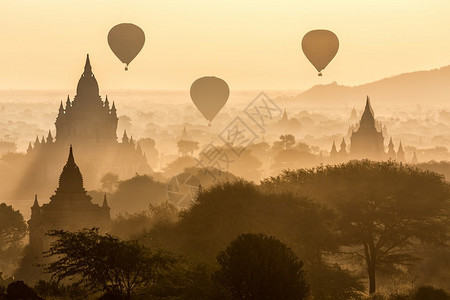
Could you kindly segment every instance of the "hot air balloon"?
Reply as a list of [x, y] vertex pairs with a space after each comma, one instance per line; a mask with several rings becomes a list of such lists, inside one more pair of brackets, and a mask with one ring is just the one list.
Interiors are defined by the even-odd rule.
[[321, 72], [330, 62], [335, 56], [339, 48], [339, 41], [336, 35], [332, 32], [328, 30], [312, 30], [305, 35], [302, 40], [302, 49], [304, 53], [307, 58], [313, 65], [318, 71], [318, 76], [322, 76]]
[[121, 62], [126, 64], [125, 70], [128, 70], [128, 66], [141, 50], [145, 42], [145, 35], [142, 29], [134, 24], [128, 23], [122, 23], [115, 26], [109, 31], [108, 36], [108, 43], [113, 53], [119, 58]]
[[216, 77], [211, 76], [200, 78], [193, 82], [190, 89], [190, 95], [192, 100], [198, 109], [209, 122], [208, 126], [211, 126], [211, 122], [214, 118], [219, 112], [226, 103], [228, 99], [230, 91], [227, 83], [223, 80]]

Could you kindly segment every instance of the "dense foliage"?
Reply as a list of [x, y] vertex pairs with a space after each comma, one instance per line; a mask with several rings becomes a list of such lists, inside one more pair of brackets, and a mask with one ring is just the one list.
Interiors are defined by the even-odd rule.
[[56, 238], [46, 256], [57, 258], [46, 267], [46, 271], [52, 274], [52, 279], [59, 281], [67, 278], [71, 278], [93, 290], [100, 289], [109, 293], [125, 294], [129, 297], [133, 291], [150, 286], [155, 282], [159, 275], [173, 259], [169, 254], [163, 251], [151, 251], [135, 241], [124, 241], [109, 235], [100, 235], [95, 228], [90, 230], [86, 229], [77, 232], [57, 231], [50, 231], [49, 236]]
[[366, 263], [370, 284], [369, 291], [374, 294], [376, 287], [376, 271], [378, 267], [393, 268], [393, 264], [402, 264], [412, 262], [411, 249], [419, 242], [443, 245], [448, 241], [450, 189], [442, 175], [390, 162], [354, 161], [341, 165], [320, 167], [306, 170], [286, 171], [278, 177], [265, 180], [262, 185], [263, 190], [281, 193], [292, 191], [298, 195], [312, 198], [336, 210], [338, 217], [336, 224], [341, 236], [341, 245], [351, 247], [347, 251], [360, 258]]
[[227, 289], [232, 294], [235, 299], [256, 299], [261, 300], [268, 299], [305, 299], [309, 294], [309, 286], [305, 278], [305, 272], [303, 269], [303, 262], [298, 259], [294, 252], [283, 243], [273, 237], [269, 237], [262, 234], [244, 234], [237, 237], [224, 251], [220, 252], [217, 258], [220, 268], [214, 275], [215, 279]]

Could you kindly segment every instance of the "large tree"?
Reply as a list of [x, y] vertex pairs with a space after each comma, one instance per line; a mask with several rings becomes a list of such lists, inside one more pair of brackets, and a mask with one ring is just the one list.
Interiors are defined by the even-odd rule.
[[291, 134], [280, 135], [280, 140], [283, 146], [284, 150], [288, 150], [289, 149], [293, 146], [295, 145], [295, 137]]
[[260, 300], [269, 299], [305, 299], [309, 294], [309, 286], [305, 279], [305, 272], [303, 269], [303, 263], [290, 248], [276, 238], [267, 236], [263, 234], [242, 234], [227, 247], [224, 251], [220, 252], [217, 258], [220, 268], [214, 275], [215, 279], [227, 289], [232, 294], [235, 299], [256, 299]]
[[448, 184], [441, 175], [427, 171], [423, 171], [403, 165], [389, 162], [353, 161], [348, 163], [335, 166], [324, 166], [308, 170], [286, 171], [280, 176], [266, 180], [262, 185], [263, 189], [281, 192], [291, 191], [300, 195], [314, 198], [335, 208], [339, 216], [337, 224], [345, 250], [362, 259], [366, 263], [369, 279], [369, 291], [372, 295], [376, 290], [376, 274], [379, 267], [391, 267], [395, 264], [402, 264], [410, 262], [412, 258], [410, 250], [416, 244], [422, 242], [445, 244], [448, 238], [449, 208], [450, 193]]
[[167, 185], [157, 180], [151, 176], [135, 174], [137, 175], [127, 180], [121, 181], [117, 184], [117, 190], [108, 197], [108, 202], [112, 209], [111, 211], [112, 215], [125, 212], [129, 213], [133, 213], [145, 210], [147, 209], [149, 204], [158, 204], [167, 200], [168, 199], [167, 192]]
[[22, 215], [18, 210], [14, 210], [11, 206], [6, 205], [5, 203], [1, 203], [0, 206], [0, 250], [4, 250], [10, 246], [15, 243], [19, 243], [23, 239], [27, 232], [27, 228], [26, 224]]
[[2, 203], [0, 206], [0, 277], [2, 272], [3, 272], [9, 276], [12, 275], [18, 261], [19, 261], [22, 250], [22, 242], [27, 232], [27, 226], [21, 213], [13, 209], [12, 207]]
[[328, 211], [306, 199], [289, 195], [278, 195], [266, 194], [259, 191], [257, 186], [247, 181], [239, 180], [234, 182], [224, 182], [205, 189], [198, 196], [195, 203], [180, 214], [180, 221], [174, 226], [160, 227], [154, 228], [150, 234], [154, 240], [178, 252], [193, 253], [200, 252], [212, 259], [233, 240], [242, 233], [256, 232], [274, 236], [285, 242], [305, 260], [311, 263], [321, 262], [322, 251], [335, 251], [334, 235], [331, 222], [333, 215]]
[[129, 298], [133, 291], [153, 285], [161, 272], [173, 261], [173, 257], [166, 252], [158, 251], [153, 252], [134, 241], [124, 241], [109, 235], [100, 235], [97, 228], [85, 229], [75, 232], [59, 230], [51, 231], [47, 234], [55, 239], [46, 255], [57, 259], [47, 265], [45, 271], [52, 274], [52, 279], [61, 280], [66, 278], [78, 280], [78, 282], [93, 290], [102, 290], [107, 293], [125, 295]]

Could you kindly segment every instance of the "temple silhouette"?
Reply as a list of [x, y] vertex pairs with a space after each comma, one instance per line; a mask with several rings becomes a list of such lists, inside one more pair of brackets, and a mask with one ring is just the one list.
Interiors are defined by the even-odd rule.
[[[397, 151], [395, 151], [395, 147], [391, 137], [387, 146], [388, 149], [386, 153], [384, 144], [385, 134], [387, 137], [387, 128], [375, 119], [375, 115], [370, 102], [370, 98], [367, 96], [365, 108], [360, 120], [358, 124], [352, 125], [349, 127], [349, 131], [348, 135], [350, 140], [350, 146], [348, 147], [344, 137], [342, 140], [339, 151], [338, 151], [334, 140], [330, 152], [330, 159], [332, 163], [344, 162], [351, 159], [367, 159], [380, 161], [390, 159], [399, 162], [406, 162], [405, 155], [401, 141]], [[356, 116], [356, 110], [353, 108], [350, 119], [353, 120]], [[416, 163], [417, 161], [417, 157], [411, 162]]]
[[31, 217], [28, 222], [29, 238], [29, 243], [25, 249], [20, 266], [15, 275], [22, 279], [29, 281], [35, 280], [35, 278], [45, 278], [49, 280], [49, 276], [43, 275], [43, 265], [50, 262], [49, 258], [45, 257], [44, 251], [49, 251], [53, 239], [45, 234], [51, 230], [59, 230], [74, 231], [89, 228], [97, 227], [102, 232], [109, 230], [111, 224], [110, 213], [110, 208], [105, 197], [101, 206], [97, 204], [92, 203], [92, 199], [87, 193], [84, 187], [82, 174], [75, 161], [71, 145], [65, 166], [60, 174], [58, 186], [54, 193], [50, 198], [50, 202], [39, 205], [37, 194], [31, 209]]
[[117, 111], [114, 101], [110, 104], [108, 97], [103, 101], [99, 93], [99, 86], [93, 73], [89, 55], [87, 55], [84, 70], [78, 82], [77, 93], [71, 102], [69, 95], [64, 105], [62, 100], [59, 106], [59, 111], [55, 122], [56, 132], [54, 138], [50, 129], [47, 136], [37, 137], [34, 143], [30, 142], [27, 151], [28, 164], [33, 172], [26, 174], [21, 185], [35, 190], [40, 194], [50, 191], [49, 182], [54, 182], [57, 178], [58, 165], [63, 163], [66, 149], [70, 144], [76, 147], [79, 164], [85, 169], [85, 183], [91, 190], [99, 187], [101, 178], [107, 173], [119, 174], [119, 178], [130, 178], [137, 173], [144, 174], [149, 174], [153, 173], [139, 144], [134, 141], [125, 131], [119, 144], [117, 134], [118, 119]]
[[59, 184], [54, 194], [50, 198], [50, 202], [41, 206], [39, 205], [37, 195], [31, 208], [31, 217], [28, 222], [29, 226], [29, 241], [30, 247], [41, 252], [48, 248], [50, 241], [45, 235], [49, 230], [66, 230], [73, 231], [87, 228], [98, 227], [103, 230], [107, 230], [110, 225], [110, 208], [105, 197], [102, 206], [92, 203], [91, 198], [86, 192], [83, 183], [83, 177], [78, 166], [76, 165], [73, 153], [72, 147], [70, 147], [68, 158], [59, 178]]
[[90, 62], [89, 55], [87, 55], [85, 67], [77, 86], [77, 93], [72, 103], [68, 96], [65, 109], [61, 100], [57, 118], [55, 123], [56, 129], [56, 142], [62, 143], [83, 144], [112, 144], [117, 142], [117, 137], [116, 133], [118, 122], [117, 112], [114, 101], [110, 107], [107, 95], [104, 103], [99, 94], [99, 87], [92, 70]]

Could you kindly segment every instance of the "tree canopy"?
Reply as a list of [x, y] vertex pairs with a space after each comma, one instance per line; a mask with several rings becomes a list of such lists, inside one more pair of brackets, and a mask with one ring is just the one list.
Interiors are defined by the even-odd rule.
[[334, 166], [324, 166], [307, 170], [286, 171], [281, 175], [264, 181], [262, 185], [264, 190], [275, 190], [281, 193], [288, 191], [292, 191], [299, 195], [313, 198], [334, 208], [339, 216], [337, 224], [341, 237], [341, 245], [348, 246], [347, 250], [361, 259], [366, 263], [369, 276], [370, 285], [369, 290], [371, 294], [375, 292], [375, 277], [377, 268], [397, 264], [408, 263], [412, 258], [409, 251], [413, 244], [420, 241], [444, 245], [448, 240], [449, 205], [450, 194], [449, 187], [442, 175], [390, 162], [353, 161], [348, 163]]
[[305, 279], [305, 272], [303, 269], [303, 263], [290, 248], [280, 241], [273, 237], [269, 237], [263, 234], [242, 234], [232, 241], [228, 247], [217, 256], [217, 260], [221, 268], [214, 274], [214, 278], [221, 284], [237, 299], [256, 299], [260, 300], [269, 299], [305, 299], [309, 294], [309, 286]]
[[52, 279], [59, 281], [66, 278], [77, 280], [77, 283], [82, 284], [93, 290], [100, 289], [108, 293], [125, 295], [129, 297], [136, 290], [151, 286], [156, 280], [159, 274], [174, 259], [165, 251], [151, 251], [135, 241], [123, 241], [110, 235], [100, 235], [97, 228], [72, 232], [57, 230], [51, 231], [47, 234], [56, 239], [51, 245], [50, 250], [46, 252], [46, 256], [57, 258], [46, 266], [45, 270], [52, 275]]
[[10, 246], [11, 244], [18, 243], [24, 238], [27, 232], [27, 226], [22, 215], [18, 210], [14, 210], [11, 205], [6, 205], [5, 203], [1, 203], [0, 206], [0, 250], [4, 250]]
[[333, 227], [331, 221], [334, 217], [331, 212], [313, 203], [307, 199], [287, 194], [281, 195], [260, 193], [257, 186], [249, 182], [239, 180], [232, 182], [224, 182], [205, 189], [200, 193], [195, 203], [187, 210], [180, 214], [180, 221], [173, 226], [157, 227], [149, 233], [153, 239], [172, 250], [188, 253], [202, 253], [211, 259], [241, 233], [254, 232], [275, 236], [285, 242], [289, 241], [289, 246], [304, 259], [309, 262], [320, 261], [322, 251], [331, 251], [335, 250]]

